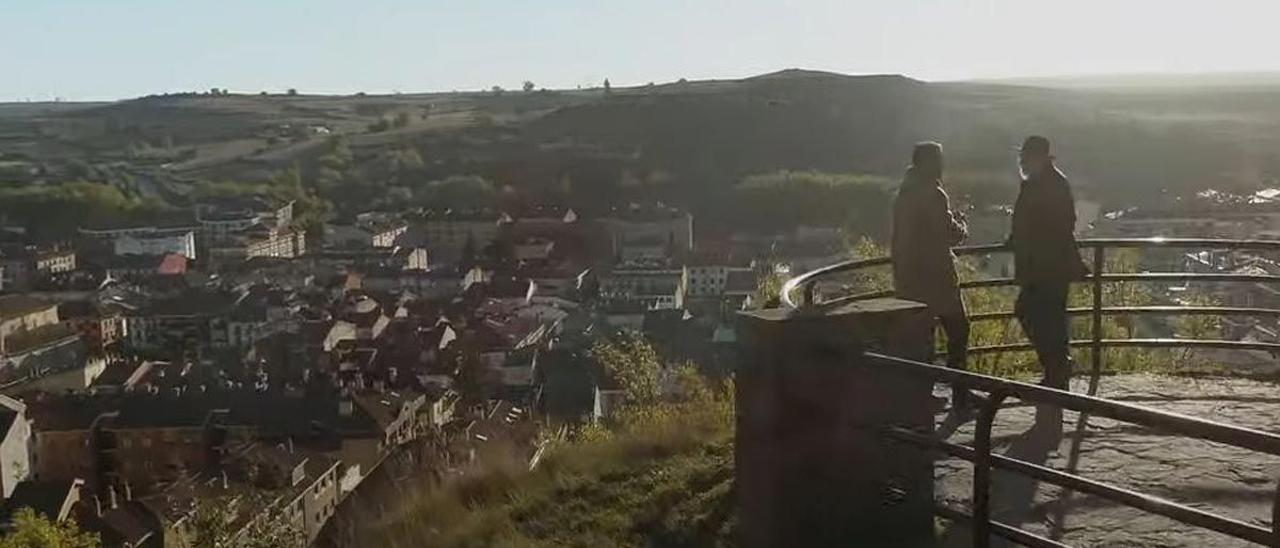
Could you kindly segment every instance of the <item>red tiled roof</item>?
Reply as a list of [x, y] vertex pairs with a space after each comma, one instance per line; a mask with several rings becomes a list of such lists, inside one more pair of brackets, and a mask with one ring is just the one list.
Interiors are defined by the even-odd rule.
[[187, 258], [183, 255], [175, 253], [169, 253], [164, 256], [157, 269], [158, 274], [165, 275], [176, 275], [186, 273], [188, 264]]

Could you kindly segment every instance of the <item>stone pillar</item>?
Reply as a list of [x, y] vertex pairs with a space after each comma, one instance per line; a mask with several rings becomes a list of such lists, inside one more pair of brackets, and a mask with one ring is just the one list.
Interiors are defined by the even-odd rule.
[[918, 360], [930, 357], [933, 320], [925, 315], [923, 304], [895, 299], [878, 299], [827, 307], [820, 306], [795, 310], [775, 309], [743, 313], [738, 320], [742, 344], [736, 379], [736, 427], [735, 462], [741, 539], [746, 547], [821, 546], [900, 547], [933, 545], [932, 458], [927, 452], [881, 440], [875, 429], [893, 423], [931, 432], [933, 424], [932, 383], [859, 364], [865, 349]]

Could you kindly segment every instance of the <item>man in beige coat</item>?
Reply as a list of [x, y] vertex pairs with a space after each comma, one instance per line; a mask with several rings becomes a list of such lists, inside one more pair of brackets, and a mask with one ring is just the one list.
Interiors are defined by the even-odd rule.
[[[930, 313], [939, 319], [947, 338], [947, 366], [965, 370], [968, 349], [969, 323], [959, 287], [954, 255], [950, 249], [967, 237], [967, 228], [963, 216], [952, 211], [942, 183], [943, 160], [942, 146], [934, 141], [916, 144], [912, 153], [912, 163], [905, 175], [894, 204], [892, 236], [892, 253], [895, 289], [897, 297], [927, 304]], [[959, 409], [969, 406], [968, 391], [953, 391], [953, 408]]]

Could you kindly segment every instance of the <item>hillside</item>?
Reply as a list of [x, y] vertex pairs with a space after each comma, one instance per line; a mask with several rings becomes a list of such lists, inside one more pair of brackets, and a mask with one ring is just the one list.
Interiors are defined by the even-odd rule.
[[1053, 136], [1057, 153], [1082, 191], [1116, 203], [1151, 196], [1152, 191], [1269, 184], [1280, 171], [1280, 99], [1276, 86], [1257, 83], [1235, 87], [1166, 87], [1140, 90], [1103, 88], [1067, 89], [996, 83], [928, 83], [893, 75], [853, 76], [789, 69], [741, 80], [686, 81], [628, 88], [346, 96], [186, 94], [82, 105], [61, 103], [0, 105], [0, 183], [21, 184], [88, 179], [171, 201], [198, 180], [262, 181], [296, 165], [308, 181], [318, 176], [317, 160], [336, 137], [353, 151], [350, 179], [364, 182], [390, 179], [386, 166], [399, 151], [414, 150], [424, 161], [412, 179], [428, 180], [469, 173], [537, 195], [571, 190], [589, 204], [640, 196], [684, 204], [702, 212], [715, 209], [719, 193], [748, 174], [781, 169], [810, 169], [898, 176], [910, 143], [929, 138], [945, 143], [952, 174], [1012, 187], [1012, 149], [1026, 133], [1037, 132]]

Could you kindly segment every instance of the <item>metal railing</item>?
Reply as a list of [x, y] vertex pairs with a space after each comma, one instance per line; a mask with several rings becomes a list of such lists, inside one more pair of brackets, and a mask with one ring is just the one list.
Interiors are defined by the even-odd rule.
[[[1280, 284], [1280, 276], [1232, 273], [1191, 273], [1179, 272], [1107, 273], [1106, 268], [1107, 249], [1144, 248], [1280, 251], [1280, 241], [1148, 238], [1144, 239], [1081, 239], [1078, 247], [1092, 251], [1092, 273], [1085, 282], [1092, 287], [1092, 307], [1069, 309], [1069, 314], [1091, 316], [1091, 339], [1070, 341], [1072, 346], [1091, 348], [1092, 373], [1087, 395], [1074, 393], [877, 354], [869, 354], [867, 362], [888, 367], [898, 372], [987, 393], [979, 405], [973, 446], [963, 446], [903, 427], [888, 427], [880, 433], [889, 439], [931, 449], [973, 463], [974, 474], [971, 515], [949, 507], [937, 507], [939, 516], [971, 521], [974, 547], [987, 547], [993, 535], [1031, 547], [1064, 547], [1061, 543], [991, 519], [990, 505], [991, 470], [999, 469], [1098, 497], [1254, 543], [1280, 548], [1280, 485], [1273, 500], [1271, 529], [1171, 501], [1074, 475], [1074, 463], [1065, 472], [991, 452], [991, 433], [993, 422], [1002, 402], [1010, 397], [1082, 413], [1077, 427], [1083, 428], [1089, 416], [1100, 416], [1280, 457], [1280, 436], [1264, 432], [1095, 397], [1102, 366], [1102, 348], [1114, 347], [1170, 348], [1175, 347], [1280, 351], [1279, 343], [1168, 338], [1142, 339], [1110, 339], [1103, 336], [1103, 317], [1111, 315], [1194, 315], [1280, 317], [1279, 309], [1217, 306], [1103, 306], [1103, 284], [1133, 282], [1226, 282]], [[783, 285], [782, 300], [789, 307], [814, 306], [814, 287], [823, 277], [891, 264], [890, 257], [845, 261], [795, 277]], [[955, 248], [959, 256], [1009, 252], [1005, 245], [986, 245]], [[961, 288], [1014, 286], [1012, 278], [994, 278], [963, 282]], [[1018, 351], [1032, 349], [1028, 342], [972, 348], [971, 353]], [[893, 295], [891, 291], [878, 291], [841, 297], [821, 304], [826, 305]], [[1011, 310], [971, 314], [972, 322], [1013, 318]], [[798, 290], [804, 295], [798, 304], [791, 297]], [[1073, 462], [1079, 447], [1073, 449]]]
[[[992, 452], [992, 426], [1001, 404], [1010, 397], [1153, 428], [1192, 438], [1210, 441], [1280, 457], [1280, 436], [1260, 431], [1114, 401], [878, 354], [867, 354], [867, 364], [890, 367], [895, 371], [988, 393], [979, 406], [973, 446], [965, 446], [938, 439], [931, 435], [902, 427], [889, 426], [880, 434], [894, 440], [938, 451], [975, 464], [970, 514], [948, 507], [937, 508], [939, 515], [971, 522], [973, 547], [986, 548], [993, 534], [1026, 546], [1060, 548], [1067, 545], [991, 519], [991, 470], [1001, 469], [1072, 490], [1088, 494], [1261, 545], [1280, 547], [1280, 532], [1274, 528], [1280, 521], [1280, 504], [1273, 503], [1271, 529], [1209, 512], [1162, 498], [1114, 486], [1074, 474]], [[1280, 502], [1279, 485], [1273, 501]]]
[[[1091, 285], [1092, 306], [1085, 308], [1072, 308], [1070, 314], [1091, 316], [1091, 338], [1071, 341], [1071, 347], [1090, 347], [1092, 380], [1089, 395], [1096, 394], [1096, 379], [1101, 372], [1103, 349], [1113, 347], [1172, 348], [1215, 348], [1241, 350], [1259, 350], [1280, 353], [1280, 343], [1213, 339], [1209, 340], [1170, 338], [1105, 338], [1102, 317], [1114, 315], [1195, 315], [1280, 317], [1280, 309], [1220, 306], [1103, 306], [1103, 283], [1150, 282], [1210, 282], [1275, 284], [1280, 290], [1280, 275], [1231, 273], [1149, 272], [1106, 273], [1107, 249], [1186, 249], [1267, 251], [1280, 252], [1280, 241], [1182, 238], [1113, 238], [1108, 239], [1086, 239], [1078, 241], [1079, 249], [1091, 251], [1091, 273], [1084, 283]], [[785, 305], [793, 308], [814, 305], [816, 286], [823, 278], [893, 264], [890, 256], [847, 261], [823, 267], [790, 279], [783, 286], [780, 297]], [[1011, 252], [1010, 248], [1003, 244], [954, 247], [957, 257]], [[970, 348], [971, 355], [998, 352], [1029, 350], [1033, 347], [1026, 341]], [[961, 289], [1009, 287], [1017, 284], [1013, 278], [987, 278], [962, 282]], [[844, 302], [892, 296], [894, 292], [890, 289], [840, 297], [821, 304], [832, 305]], [[969, 315], [971, 322], [1013, 318], [1014, 311], [998, 311]], [[792, 296], [799, 290], [803, 298], [797, 303]]]

